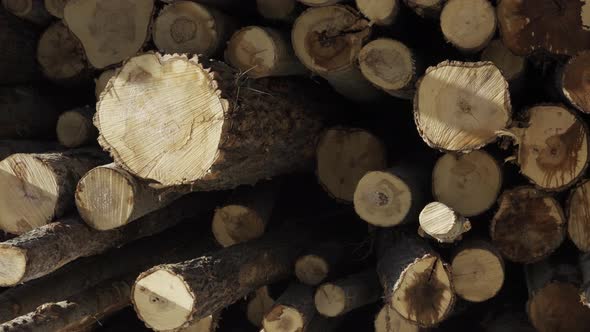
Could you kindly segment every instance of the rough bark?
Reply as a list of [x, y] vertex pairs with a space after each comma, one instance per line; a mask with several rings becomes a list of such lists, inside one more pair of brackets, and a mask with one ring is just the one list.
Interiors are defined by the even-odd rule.
[[443, 203], [437, 202], [431, 202], [424, 207], [419, 216], [419, 221], [421, 230], [431, 237], [442, 243], [452, 243], [462, 239], [462, 235], [471, 229], [471, 225], [470, 221]]
[[[191, 183], [195, 190], [231, 189], [243, 184], [253, 184], [259, 180], [287, 172], [309, 168], [313, 157], [315, 140], [322, 125], [316, 112], [322, 106], [316, 101], [317, 91], [310, 91], [296, 79], [279, 79], [241, 80], [239, 75], [222, 63], [176, 55], [168, 56], [147, 54], [130, 59], [118, 75], [110, 81], [109, 87], [98, 103], [95, 124], [100, 132], [99, 143], [111, 153], [117, 163], [137, 176], [154, 180], [164, 185]], [[159, 88], [173, 83], [175, 87], [166, 89], [166, 93], [157, 92]], [[150, 73], [142, 70], [149, 67]], [[144, 90], [147, 85], [154, 88]]]
[[300, 331], [306, 331], [308, 325], [309, 325], [316, 314], [316, 310], [314, 305], [313, 292], [313, 288], [309, 286], [297, 283], [293, 283], [287, 289], [277, 300], [274, 306], [265, 316], [263, 320], [263, 325], [265, 332], [277, 332]]
[[[0, 106], [3, 110], [0, 114], [0, 138], [5, 139], [51, 138], [55, 136], [55, 128], [58, 116], [55, 106], [45, 97], [41, 95], [37, 89], [23, 86], [17, 87], [8, 87], [2, 86], [0, 89]], [[0, 80], [4, 78], [12, 75], [10, 72], [0, 69]], [[14, 45], [14, 43], [7, 42], [3, 45]], [[0, 58], [0, 67], [4, 64]], [[10, 49], [13, 47], [7, 47], [2, 50]], [[26, 58], [24, 50], [22, 57]], [[15, 68], [19, 68], [14, 63]], [[1, 18], [0, 22], [4, 22]]]
[[95, 111], [94, 107], [86, 106], [67, 111], [63, 113], [59, 116], [56, 129], [58, 141], [64, 146], [68, 148], [75, 148], [95, 142], [98, 135], [98, 131], [94, 126], [92, 120]]
[[39, 33], [33, 26], [9, 14], [4, 8], [0, 7], [0, 45], [11, 46], [9, 47], [2, 47], [0, 51], [0, 83], [5, 84], [16, 84], [25, 83], [38, 80], [41, 76], [36, 60], [36, 50]]
[[51, 16], [45, 8], [43, 0], [2, 0], [2, 4], [7, 11], [16, 16], [20, 18], [40, 26], [45, 26], [51, 22]]
[[467, 53], [474, 53], [483, 49], [491, 40], [495, 35], [497, 23], [495, 9], [488, 0], [448, 0], [444, 6], [440, 16], [440, 24], [443, 35], [448, 41], [461, 51]]

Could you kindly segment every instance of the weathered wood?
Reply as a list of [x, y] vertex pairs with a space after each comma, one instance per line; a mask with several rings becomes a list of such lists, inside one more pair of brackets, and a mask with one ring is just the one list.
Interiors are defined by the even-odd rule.
[[585, 252], [590, 252], [590, 180], [583, 180], [571, 190], [570, 194], [565, 207], [568, 219], [567, 222], [567, 226], [568, 236], [580, 251]]
[[495, 9], [488, 0], [448, 0], [444, 6], [440, 16], [440, 24], [443, 35], [450, 43], [463, 52], [470, 53], [474, 53], [479, 51], [485, 47], [491, 40], [495, 34], [496, 30], [496, 16]]
[[382, 26], [387, 26], [393, 24], [395, 21], [399, 12], [400, 6], [399, 0], [356, 0], [356, 5], [360, 12], [371, 21], [371, 23]]
[[311, 167], [316, 138], [322, 126], [317, 111], [321, 106], [314, 96], [318, 94], [299, 84], [299, 79], [281, 79], [277, 78], [241, 81], [238, 74], [222, 63], [176, 55], [145, 54], [129, 60], [115, 78], [111, 79], [108, 87], [97, 104], [95, 123], [100, 133], [99, 142], [103, 148], [109, 151], [119, 165], [139, 177], [154, 180], [164, 185], [193, 184], [194, 190], [213, 190], [234, 188], [242, 184], [249, 184], [284, 173]]
[[292, 283], [276, 301], [274, 306], [265, 316], [263, 320], [264, 332], [278, 332], [301, 331], [305, 331], [316, 314], [316, 310], [314, 304], [313, 293], [314, 291], [312, 287], [297, 283]]
[[[38, 80], [42, 77], [36, 59], [36, 51], [39, 34], [37, 30], [31, 25], [9, 14], [4, 8], [0, 7], [0, 45], [10, 45], [10, 47], [2, 47], [0, 50], [0, 83], [5, 84], [20, 84]], [[1, 91], [0, 95], [6, 94]]]
[[425, 332], [428, 330], [419, 327], [419, 326], [411, 323], [405, 319], [394, 309], [389, 305], [385, 304], [380, 310], [375, 319], [374, 324], [375, 332]]
[[335, 241], [322, 241], [314, 245], [304, 251], [304, 254], [300, 255], [295, 262], [295, 275], [301, 283], [311, 286], [317, 286], [329, 277], [335, 275], [342, 267], [350, 256], [350, 251], [342, 243]]
[[588, 79], [590, 76], [590, 51], [583, 51], [570, 58], [568, 62], [559, 68], [557, 75], [557, 87], [559, 91], [568, 103], [573, 106], [578, 110], [584, 113], [590, 113], [590, 89], [587, 83]]
[[43, 0], [2, 0], [2, 4], [7, 11], [16, 16], [40, 26], [45, 26], [51, 22], [51, 16], [45, 8]]
[[59, 116], [56, 129], [58, 141], [64, 146], [68, 148], [75, 148], [95, 142], [98, 136], [98, 132], [92, 121], [95, 111], [94, 107], [87, 106], [70, 110], [63, 113]]
[[437, 202], [431, 202], [423, 208], [419, 216], [419, 222], [421, 230], [431, 237], [442, 243], [451, 243], [462, 239], [462, 234], [467, 232], [471, 229], [471, 225], [470, 221], [443, 203]]

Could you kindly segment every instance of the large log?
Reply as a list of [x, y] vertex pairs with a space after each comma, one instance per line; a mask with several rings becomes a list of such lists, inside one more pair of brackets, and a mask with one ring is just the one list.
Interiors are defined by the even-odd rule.
[[508, 84], [500, 71], [491, 62], [479, 62], [473, 63], [450, 61], [446, 61], [428, 69], [425, 75], [417, 84], [417, 89], [414, 101], [414, 115], [418, 130], [424, 141], [432, 148], [448, 151], [469, 151], [477, 149], [497, 139], [498, 131], [506, 129], [511, 120], [511, 108]]
[[211, 209], [218, 201], [219, 195], [212, 193], [206, 194], [196, 194], [183, 198], [165, 209], [155, 212], [128, 226], [108, 231], [97, 231], [89, 227], [76, 217], [66, 218], [33, 230], [20, 236], [0, 244], [0, 266], [10, 267], [0, 276], [0, 286], [11, 286], [44, 276], [58, 269], [64, 265], [78, 258], [96, 255], [114, 247], [118, 247], [138, 239], [158, 233], [177, 224], [183, 220], [197, 215]]
[[154, 21], [153, 34], [153, 39], [156, 46], [159, 50], [165, 53], [179, 53], [198, 54], [207, 58], [217, 55], [224, 49], [227, 42], [236, 28], [237, 24], [234, 19], [228, 16], [214, 8], [190, 1], [176, 1], [171, 4], [164, 7], [160, 12]]
[[148, 183], [134, 177], [123, 169], [112, 163], [111, 164], [99, 166], [87, 172], [78, 182], [75, 193], [76, 206], [81, 218], [91, 227], [97, 230], [109, 230], [122, 227], [156, 210], [163, 208], [182, 196], [190, 192], [190, 188], [186, 187], [154, 188]]
[[200, 319], [237, 301], [261, 286], [287, 278], [293, 271], [293, 264], [302, 246], [308, 239], [306, 234], [295, 234], [291, 232], [287, 234], [271, 234], [261, 239], [231, 246], [210, 254], [178, 264], [169, 264], [157, 266], [141, 274], [136, 281], [132, 291], [132, 300], [138, 316], [152, 329], [159, 331], [166, 330], [177, 331], [196, 319]]
[[492, 61], [502, 73], [506, 79], [511, 83], [524, 77], [526, 66], [526, 59], [525, 57], [513, 54], [503, 43], [499, 38], [491, 41], [481, 54], [481, 61]]
[[195, 190], [210, 190], [234, 188], [242, 184], [253, 184], [261, 179], [300, 169], [309, 168], [314, 154], [314, 143], [321, 127], [319, 116], [313, 113], [321, 108], [312, 91], [306, 94], [306, 87], [298, 84], [298, 79], [266, 79], [242, 82], [234, 71], [222, 63], [176, 55], [145, 54], [129, 60], [108, 86], [97, 105], [95, 124], [100, 131], [99, 144], [109, 151], [119, 165], [139, 177], [154, 180], [164, 185], [191, 183]]
[[36, 59], [36, 51], [38, 36], [38, 31], [31, 25], [16, 18], [0, 7], [0, 45], [6, 45], [11, 47], [2, 47], [0, 51], [0, 83], [5, 84], [14, 84], [25, 83], [37, 80], [41, 77], [38, 65]]
[[44, 26], [51, 22], [51, 16], [45, 8], [43, 0], [2, 0], [2, 4], [6, 10], [12, 14], [37, 25]]
[[382, 26], [392, 25], [395, 21], [399, 12], [400, 6], [399, 0], [356, 0], [356, 5], [360, 12], [371, 21], [371, 23]]
[[264, 332], [279, 332], [302, 331], [306, 331], [309, 325], [316, 314], [316, 310], [314, 305], [313, 288], [309, 286], [297, 283], [292, 283], [286, 290], [276, 301], [274, 306], [265, 316], [263, 320]]
[[559, 69], [557, 77], [557, 86], [560, 92], [568, 103], [573, 106], [578, 110], [584, 113], [590, 113], [590, 89], [587, 83], [588, 78], [590, 75], [590, 70], [588, 70], [590, 63], [590, 51], [582, 51], [571, 58]]
[[64, 9], [64, 20], [66, 24], [81, 42], [84, 47], [86, 56], [91, 65], [100, 69], [123, 61], [139, 52], [149, 38], [150, 26], [154, 9], [154, 0], [69, 0]]
[[[58, 114], [53, 103], [39, 93], [37, 89], [23, 86], [19, 87], [8, 87], [0, 86], [0, 108], [2, 108], [2, 112], [0, 112], [0, 138], [5, 139], [9, 139], [16, 138], [20, 139], [39, 138], [50, 138], [55, 136], [55, 128], [58, 117]], [[0, 74], [4, 73], [7, 75], [0, 75], [0, 77], [10, 76], [11, 74], [0, 69]], [[3, 64], [0, 58], [0, 66]], [[7, 43], [6, 45], [15, 45]]]
[[420, 229], [425, 233], [439, 242], [444, 243], [452, 243], [462, 239], [462, 235], [471, 229], [471, 225], [470, 221], [443, 203], [437, 202], [431, 202], [424, 207], [420, 213], [419, 217]]
[[76, 148], [96, 141], [98, 134], [98, 130], [93, 126], [92, 118], [95, 112], [94, 107], [86, 106], [67, 111], [61, 114], [58, 119], [56, 130], [58, 141], [64, 146], [68, 148]]
[[583, 180], [571, 190], [565, 209], [567, 213], [567, 228], [568, 236], [578, 249], [583, 252], [590, 252], [590, 211], [588, 208], [590, 205], [590, 180]]
[[556, 200], [551, 196], [530, 187], [517, 187], [503, 192], [498, 201], [499, 207], [490, 224], [490, 234], [494, 244], [506, 258], [512, 261], [522, 263], [532, 263], [540, 260], [549, 255], [559, 247], [565, 238], [565, 217], [561, 208]]
[[485, 47], [491, 40], [495, 34], [496, 30], [496, 16], [495, 9], [488, 0], [449, 0], [445, 4], [440, 16], [440, 24], [443, 34], [448, 41], [461, 51], [468, 53], [474, 53], [479, 51]]

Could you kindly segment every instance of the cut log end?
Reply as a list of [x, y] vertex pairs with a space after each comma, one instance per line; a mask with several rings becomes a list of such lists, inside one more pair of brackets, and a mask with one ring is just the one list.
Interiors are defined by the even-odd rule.
[[535, 328], [540, 332], [562, 331], [583, 332], [587, 330], [590, 325], [590, 308], [583, 306], [580, 300], [577, 287], [570, 283], [556, 282], [551, 282], [542, 288], [529, 298], [527, 305], [527, 310], [529, 319]]
[[559, 105], [542, 105], [530, 108], [524, 115], [526, 119], [524, 126], [525, 128], [519, 144], [518, 157], [521, 173], [537, 185], [546, 190], [558, 191], [567, 188], [579, 179], [587, 168], [589, 160], [588, 129], [585, 123], [571, 111]]
[[75, 198], [78, 211], [83, 220], [90, 226], [98, 230], [107, 230], [120, 227], [128, 223], [134, 209], [135, 197], [135, 180], [126, 174], [119, 172], [117, 168], [103, 167], [98, 167], [89, 171], [82, 177], [77, 186]]
[[491, 223], [491, 238], [496, 246], [506, 258], [512, 261], [522, 263], [530, 263], [538, 261], [547, 256], [560, 246], [565, 236], [565, 217], [557, 201], [549, 195], [540, 192], [533, 188], [527, 187], [521, 187], [504, 192], [499, 199], [499, 207]]
[[413, 203], [411, 190], [405, 182], [396, 176], [388, 172], [376, 171], [368, 172], [359, 182], [354, 193], [354, 207], [357, 214], [364, 220], [372, 225], [384, 227], [390, 227], [403, 223]]
[[419, 332], [423, 330], [418, 326], [409, 322], [405, 319], [394, 309], [389, 306], [391, 305], [385, 305], [379, 312], [374, 322], [375, 332]]
[[159, 331], [178, 329], [186, 324], [192, 319], [192, 315], [195, 295], [190, 292], [182, 277], [171, 272], [161, 269], [145, 273], [139, 276], [132, 290], [132, 301], [139, 318], [143, 320], [150, 328]]
[[265, 222], [257, 212], [251, 208], [241, 205], [227, 205], [216, 210], [213, 218], [212, 229], [215, 238], [221, 245], [225, 247], [244, 242], [260, 237], [264, 233], [265, 227]]
[[27, 261], [25, 249], [23, 249], [13, 246], [2, 244], [0, 244], [0, 287], [10, 287], [19, 284], [25, 275], [27, 266]]
[[304, 327], [304, 319], [297, 309], [284, 305], [277, 305], [268, 313], [267, 313], [263, 321], [264, 332], [288, 332], [303, 331]]
[[573, 189], [567, 202], [568, 220], [568, 233], [569, 237], [579, 250], [583, 252], [590, 252], [590, 210], [588, 210], [588, 206], [590, 206], [590, 180], [585, 180]]
[[508, 81], [512, 81], [521, 77], [524, 73], [526, 62], [526, 57], [515, 55], [508, 49], [504, 45], [501, 40], [492, 40], [489, 44], [483, 51], [481, 57], [481, 61], [490, 61], [494, 63]]
[[304, 284], [313, 286], [318, 285], [325, 280], [328, 275], [330, 271], [330, 267], [327, 261], [319, 256], [311, 254], [305, 255], [298, 258], [295, 263], [295, 273], [297, 278]]
[[225, 56], [229, 63], [234, 67], [254, 78], [269, 76], [276, 69], [278, 58], [278, 50], [275, 44], [273, 36], [267, 29], [256, 26], [249, 26], [237, 31], [231, 38], [228, 43]]
[[575, 56], [566, 64], [561, 77], [561, 83], [562, 93], [571, 104], [579, 110], [585, 113], [590, 113], [590, 84], [587, 83], [590, 81], [590, 51], [583, 51]]
[[370, 42], [363, 47], [359, 54], [359, 61], [360, 69], [365, 78], [374, 85], [382, 89], [393, 96], [409, 99], [413, 98], [413, 84], [416, 78], [415, 65], [413, 55], [410, 49], [400, 42], [392, 39], [381, 38]]
[[83, 46], [63, 23], [59, 21], [44, 31], [39, 40], [37, 51], [37, 59], [42, 69], [45, 76], [51, 80], [59, 82], [70, 81], [74, 81], [81, 78], [88, 68], [84, 53]]
[[477, 150], [466, 154], [454, 155], [456, 154], [444, 154], [437, 162], [433, 170], [432, 181], [433, 196], [438, 201], [447, 205], [465, 217], [469, 217], [481, 214], [490, 208], [495, 202], [501, 188], [502, 182], [502, 170], [496, 160], [490, 155], [484, 151]]
[[391, 294], [385, 294], [388, 303], [404, 318], [420, 326], [427, 327], [435, 325], [439, 323], [447, 317], [450, 313], [454, 303], [454, 293], [451, 281], [451, 276], [448, 269], [439, 258], [429, 255], [427, 255], [413, 262], [402, 274]]
[[66, 5], [69, 0], [44, 0], [44, 4], [46, 9], [49, 13], [55, 17], [59, 18], [63, 18], [65, 5]]
[[267, 312], [271, 310], [275, 303], [274, 299], [269, 296], [268, 287], [264, 286], [256, 291], [253, 296], [248, 302], [246, 310], [247, 310], [247, 317], [249, 321], [254, 325], [258, 327], [262, 327], [262, 323], [263, 319]]
[[398, 0], [383, 0], [379, 1], [367, 0], [356, 0], [357, 7], [365, 17], [366, 17], [373, 23], [377, 25], [387, 26], [393, 24], [399, 11], [400, 4]]
[[420, 213], [419, 218], [420, 228], [426, 233], [440, 242], [451, 243], [461, 238], [462, 234], [472, 229], [469, 221], [444, 204], [439, 202], [432, 202], [425, 206]]
[[488, 0], [449, 0], [444, 7], [441, 13], [440, 20], [441, 29], [446, 39], [461, 51], [472, 53], [476, 52], [484, 48], [494, 36], [496, 29], [496, 18], [495, 9]]
[[319, 181], [332, 196], [338, 199], [350, 202], [353, 201], [355, 189], [360, 179], [369, 171], [384, 169], [386, 166], [386, 150], [384, 145], [379, 139], [368, 132], [361, 130], [354, 130], [333, 128], [326, 131], [320, 139], [317, 149], [316, 155], [317, 165], [317, 174]]
[[477, 149], [497, 139], [497, 132], [506, 128], [510, 121], [511, 113], [510, 99], [508, 91], [508, 84], [500, 71], [490, 62], [467, 63], [463, 62], [443, 62], [437, 66], [429, 68], [426, 74], [417, 84], [417, 90], [414, 101], [414, 114], [419, 133], [427, 144], [434, 148], [449, 151], [468, 151]]
[[346, 304], [347, 300], [345, 291], [340, 286], [330, 283], [323, 284], [316, 290], [314, 298], [315, 305], [319, 313], [325, 316], [330, 317], [336, 317], [342, 314], [346, 308]]
[[439, 19], [441, 10], [442, 11], [444, 4], [446, 0], [404, 0], [405, 4], [417, 14], [422, 17], [433, 18]]
[[115, 76], [116, 72], [116, 69], [111, 69], [109, 70], [103, 71], [95, 81], [95, 95], [97, 100], [99, 100], [102, 93], [105, 90], [108, 83], [111, 78]]
[[0, 183], [3, 189], [0, 201], [0, 228], [9, 233], [16, 234], [21, 234], [50, 222], [53, 218], [58, 199], [59, 191], [58, 181], [54, 172], [43, 161], [28, 154], [14, 154], [0, 162]]
[[78, 147], [90, 142], [92, 139], [96, 139], [96, 130], [92, 122], [92, 117], [93, 109], [89, 108], [84, 109], [69, 111], [62, 113], [58, 119], [56, 132], [57, 132], [58, 141], [64, 146], [70, 148]]
[[494, 252], [483, 247], [469, 247], [460, 250], [454, 257], [451, 264], [453, 275], [453, 283], [456, 294], [467, 301], [476, 302], [483, 302], [495, 296], [503, 286], [505, 274], [502, 258]]

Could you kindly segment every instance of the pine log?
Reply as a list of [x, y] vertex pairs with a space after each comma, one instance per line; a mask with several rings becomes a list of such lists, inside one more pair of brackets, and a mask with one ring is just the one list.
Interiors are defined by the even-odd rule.
[[347, 98], [358, 101], [366, 101], [374, 99], [379, 96], [378, 91], [362, 76], [357, 64], [358, 55], [364, 43], [370, 35], [371, 27], [368, 21], [362, 17], [358, 11], [348, 6], [339, 5], [306, 9], [294, 22], [292, 33], [292, 42], [295, 53], [303, 65], [313, 72], [327, 80], [337, 92]]
[[186, 187], [154, 188], [148, 183], [134, 177], [126, 171], [112, 163], [111, 164], [99, 166], [87, 172], [78, 183], [75, 193], [75, 201], [80, 216], [87, 225], [97, 230], [110, 230], [122, 227], [150, 213], [168, 205], [180, 197], [190, 192], [190, 188]]
[[582, 284], [579, 290], [581, 303], [590, 309], [590, 253], [581, 253], [579, 260], [579, 266], [582, 276]]
[[574, 56], [559, 70], [557, 79], [558, 79], [557, 85], [560, 92], [568, 103], [573, 106], [578, 110], [584, 113], [590, 113], [590, 87], [587, 83], [590, 77], [590, 51], [582, 51]]
[[84, 149], [53, 153], [33, 154], [14, 154], [0, 162], [0, 171], [2, 175], [0, 182], [1, 191], [4, 196], [0, 201], [0, 228], [8, 233], [21, 234], [44, 225], [62, 216], [74, 207], [74, 193], [78, 180], [89, 170], [96, 166], [107, 162], [107, 158], [101, 151]]
[[491, 41], [481, 54], [481, 61], [488, 61], [493, 62], [502, 73], [507, 81], [511, 83], [517, 80], [522, 79], [525, 73], [526, 65], [526, 59], [525, 57], [513, 54], [503, 43], [499, 38]]
[[315, 306], [318, 312], [323, 315], [329, 317], [335, 317], [344, 315], [350, 311], [378, 301], [383, 293], [379, 280], [373, 268], [359, 273], [353, 274], [341, 279], [323, 284], [316, 289], [314, 297]]
[[495, 34], [496, 30], [496, 16], [495, 9], [488, 0], [449, 0], [445, 4], [440, 17], [440, 24], [444, 37], [459, 50], [466, 53], [474, 53], [479, 51], [485, 47], [491, 40]]
[[298, 4], [296, 0], [257, 0], [257, 10], [260, 15], [266, 19], [276, 21], [292, 22], [298, 14], [299, 8]]
[[405, 4], [418, 15], [425, 18], [432, 18], [439, 19], [442, 10], [446, 1], [447, 0], [404, 0]]
[[81, 43], [65, 25], [62, 21], [57, 21], [48, 27], [43, 33], [40, 38], [37, 49], [37, 60], [45, 77], [57, 83], [73, 85], [82, 81], [90, 76], [89, 66], [86, 60], [83, 47]]
[[224, 49], [227, 42], [236, 28], [237, 24], [234, 19], [215, 9], [195, 2], [187, 1], [177, 1], [164, 7], [155, 20], [153, 30], [153, 39], [156, 46], [159, 50], [165, 53], [180, 53], [197, 54], [202, 55], [207, 58], [218, 54]]
[[53, 103], [49, 101], [46, 97], [41, 95], [38, 90], [30, 87], [4, 87], [0, 86], [0, 108], [3, 110], [0, 114], [0, 138], [5, 139], [17, 138], [19, 139], [42, 138], [50, 138], [55, 136], [55, 128], [58, 118], [58, 114]]
[[503, 42], [516, 55], [527, 55], [537, 51], [541, 51], [559, 55], [575, 55], [578, 51], [590, 48], [590, 32], [587, 28], [590, 24], [590, 18], [586, 2], [574, 0], [503, 0], [498, 2], [497, 13], [498, 21]]
[[292, 273], [294, 261], [298, 254], [303, 243], [307, 242], [307, 235], [290, 233], [286, 234], [271, 234], [261, 239], [228, 247], [214, 253], [181, 263], [156, 266], [140, 275], [136, 281], [132, 291], [132, 301], [139, 318], [144, 321], [149, 328], [159, 331], [166, 330], [177, 331], [194, 320], [203, 318], [237, 301], [261, 286], [287, 278]]
[[528, 317], [534, 327], [540, 332], [547, 332], [564, 331], [579, 332], [586, 331], [590, 325], [590, 308], [584, 306], [580, 301], [578, 290], [580, 279], [579, 272], [575, 266], [564, 264], [556, 264], [552, 262], [543, 261], [535, 264], [525, 265], [526, 279], [529, 295], [527, 306]]
[[409, 322], [424, 327], [429, 327], [437, 324], [446, 319], [451, 312], [455, 301], [455, 296], [449, 267], [425, 243], [414, 236], [403, 231], [394, 231], [380, 228], [377, 241], [378, 253], [377, 273], [384, 290], [384, 300], [386, 305], [390, 306]]
[[271, 182], [263, 182], [257, 183], [254, 187], [246, 186], [238, 187], [224, 205], [216, 209], [212, 222], [212, 231], [218, 243], [225, 247], [255, 239], [263, 235], [270, 219], [278, 192], [279, 184]]
[[235, 32], [228, 42], [225, 52], [225, 58], [228, 64], [238, 69], [243, 73], [253, 78], [257, 78], [271, 76], [277, 76], [300, 75], [305, 74], [307, 71], [294, 54], [292, 48], [288, 35], [283, 34], [281, 31], [271, 28], [258, 26], [247, 26]]
[[16, 16], [40, 26], [45, 26], [51, 22], [51, 16], [45, 8], [43, 0], [2, 0], [2, 4], [7, 11]]
[[48, 13], [57, 18], [62, 19], [63, 19], [64, 15], [64, 9], [66, 5], [69, 0], [44, 0], [44, 6]]
[[84, 47], [87, 58], [91, 65], [99, 69], [121, 62], [138, 53], [149, 38], [150, 26], [154, 9], [154, 0], [69, 0], [64, 9], [64, 20], [66, 24], [81, 42]]
[[343, 1], [344, 0], [297, 0], [300, 2], [306, 5], [307, 6], [314, 7], [327, 6], [336, 4]]
[[406, 223], [415, 222], [425, 204], [428, 196], [430, 181], [429, 171], [419, 164], [406, 163], [398, 165], [384, 171], [372, 171], [365, 174], [358, 183], [354, 195], [354, 207], [356, 212], [363, 220], [372, 225], [382, 227], [390, 227]]
[[353, 202], [355, 189], [359, 181], [367, 172], [386, 168], [387, 158], [385, 145], [381, 140], [366, 130], [355, 128], [334, 127], [323, 132], [317, 145], [316, 154], [316, 172], [319, 182], [328, 193], [336, 199], [348, 202]]
[[424, 141], [432, 148], [448, 151], [468, 151], [476, 149], [496, 140], [499, 131], [507, 127], [511, 119], [511, 108], [508, 84], [498, 69], [489, 62], [479, 62], [473, 63], [450, 61], [446, 61], [428, 69], [425, 75], [417, 84], [417, 89], [414, 101], [414, 116], [418, 130]]
[[263, 286], [255, 291], [252, 296], [249, 297], [247, 304], [247, 318], [250, 323], [257, 327], [262, 327], [262, 322], [265, 314], [271, 310], [275, 303], [276, 298], [272, 297], [269, 291], [269, 286]]
[[99, 100], [102, 93], [105, 90], [108, 83], [110, 79], [116, 75], [117, 71], [117, 69], [110, 69], [102, 72], [95, 81], [95, 94], [97, 101]]
[[350, 251], [342, 243], [334, 241], [320, 241], [320, 242], [305, 250], [303, 254], [299, 256], [295, 262], [294, 270], [296, 278], [302, 283], [311, 286], [317, 286], [329, 277], [338, 272], [350, 257]]
[[471, 225], [470, 221], [443, 203], [437, 202], [431, 202], [423, 208], [419, 216], [419, 222], [421, 230], [439, 242], [444, 243], [452, 243], [462, 239], [462, 235], [471, 229]]
[[380, 310], [378, 314], [375, 319], [374, 324], [375, 332], [424, 332], [428, 329], [423, 329], [416, 325], [409, 322], [405, 319], [394, 309], [389, 305], [385, 304]]
[[[0, 7], [0, 45], [10, 45], [10, 47], [2, 47], [0, 51], [0, 84], [20, 84], [38, 80], [41, 76], [36, 59], [36, 48], [39, 35], [37, 30], [32, 25], [17, 18], [8, 13], [3, 7]], [[0, 96], [6, 93], [0, 92]]]
[[507, 259], [520, 263], [532, 263], [540, 260], [549, 255], [559, 247], [565, 238], [565, 217], [561, 208], [556, 200], [551, 196], [530, 187], [518, 187], [504, 192], [499, 199], [498, 210], [494, 216], [490, 226], [490, 233], [493, 243]]
[[316, 314], [316, 310], [314, 305], [313, 288], [309, 286], [297, 283], [293, 283], [287, 289], [277, 300], [274, 306], [265, 316], [263, 320], [264, 332], [279, 332], [306, 331], [306, 329]]
[[57, 151], [63, 149], [58, 143], [47, 141], [16, 140], [0, 140], [0, 161], [8, 157], [13, 154], [20, 153], [44, 153], [50, 151]]
[[499, 164], [493, 157], [483, 150], [477, 150], [466, 154], [456, 154], [448, 153], [440, 157], [436, 163], [432, 172], [432, 190], [435, 200], [445, 204], [465, 217], [476, 216], [486, 211], [495, 203], [500, 191], [503, 180], [502, 169]]
[[571, 190], [566, 206], [568, 231], [569, 237], [579, 250], [583, 252], [590, 252], [590, 180], [583, 180]]
[[496, 296], [504, 284], [505, 276], [504, 262], [500, 253], [492, 244], [484, 240], [471, 240], [463, 243], [456, 249], [451, 262], [451, 267], [453, 274], [453, 284], [456, 294], [463, 299], [472, 302], [483, 302]]
[[399, 12], [400, 6], [399, 0], [356, 0], [356, 5], [359, 10], [363, 15], [369, 19], [371, 23], [381, 26], [385, 26], [392, 25], [397, 17]]
[[542, 189], [550, 191], [561, 191], [569, 187], [579, 180], [586, 170], [589, 160], [589, 132], [587, 124], [577, 114], [561, 105], [549, 105], [537, 105], [521, 113], [523, 120], [520, 127], [513, 130], [518, 146], [517, 162], [520, 167], [520, 172], [534, 184]]
[[413, 99], [415, 91], [414, 87], [417, 79], [417, 73], [415, 56], [413, 51], [399, 41], [387, 38], [381, 38], [372, 41], [364, 46], [359, 53], [359, 63], [360, 69], [364, 77], [376, 87], [395, 97], [406, 99]]
[[166, 208], [148, 215], [130, 225], [109, 231], [97, 231], [89, 227], [77, 217], [69, 217], [33, 230], [15, 238], [0, 244], [0, 266], [7, 267], [4, 273], [0, 274], [0, 286], [11, 286], [44, 276], [56, 270], [75, 259], [99, 254], [111, 248], [120, 246], [138, 239], [158, 233], [177, 224], [187, 218], [193, 217], [210, 209], [217, 203], [219, 195], [210, 193], [204, 194], [187, 196]]
[[[211, 69], [204, 69], [205, 60], [176, 55], [145, 54], [131, 59], [110, 82], [97, 105], [95, 124], [100, 133], [99, 142], [114, 158], [116, 163], [138, 177], [154, 180], [165, 186], [189, 183], [197, 190], [214, 190], [234, 188], [242, 184], [254, 184], [259, 180], [288, 172], [311, 167], [315, 139], [319, 134], [321, 122], [316, 112], [321, 106], [314, 97], [314, 91], [303, 93], [307, 88], [296, 79], [265, 79], [243, 82], [236, 79], [236, 73], [222, 63], [211, 62]], [[167, 93], [160, 93], [162, 87]]]
[[75, 148], [95, 142], [98, 135], [98, 130], [93, 126], [92, 118], [95, 112], [94, 107], [86, 106], [64, 112], [59, 116], [56, 129], [58, 141], [64, 146], [68, 148]]

